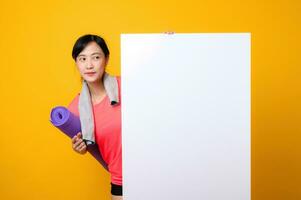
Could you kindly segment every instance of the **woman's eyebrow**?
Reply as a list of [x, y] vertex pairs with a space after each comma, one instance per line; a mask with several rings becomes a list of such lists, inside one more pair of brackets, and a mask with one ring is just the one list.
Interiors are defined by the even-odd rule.
[[[93, 55], [97, 54], [101, 55], [101, 53], [97, 52], [95, 52], [90, 55]], [[84, 54], [80, 54], [77, 56], [87, 56]]]

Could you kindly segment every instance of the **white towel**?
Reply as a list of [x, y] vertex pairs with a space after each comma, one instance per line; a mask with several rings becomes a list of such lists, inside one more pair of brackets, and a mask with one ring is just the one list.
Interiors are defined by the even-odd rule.
[[[82, 90], [80, 94], [78, 107], [79, 111], [79, 115], [81, 124], [81, 128], [82, 136], [83, 140], [85, 141], [87, 145], [94, 144], [95, 144], [94, 120], [93, 110], [92, 106], [93, 106], [91, 98], [91, 94], [87, 83], [84, 79], [82, 85]], [[102, 79], [106, 93], [110, 101], [111, 106], [118, 105], [120, 101], [119, 102], [118, 84], [117, 79], [116, 77], [111, 75], [106, 72], [104, 72], [103, 79]]]

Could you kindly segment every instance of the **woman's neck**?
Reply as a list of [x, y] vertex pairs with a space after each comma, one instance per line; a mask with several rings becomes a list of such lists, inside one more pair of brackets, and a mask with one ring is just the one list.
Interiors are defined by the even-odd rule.
[[106, 93], [102, 80], [101, 78], [101, 81], [97, 82], [89, 83], [87, 82], [91, 95], [92, 99], [95, 101], [96, 101], [100, 98], [104, 96]]

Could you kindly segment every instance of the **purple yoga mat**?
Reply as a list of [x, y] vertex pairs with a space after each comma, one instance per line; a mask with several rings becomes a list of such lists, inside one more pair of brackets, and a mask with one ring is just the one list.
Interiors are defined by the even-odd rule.
[[[79, 117], [78, 117], [71, 112], [65, 107], [61, 106], [56, 106], [58, 107], [54, 107], [51, 111], [50, 118], [50, 122], [56, 127], [64, 133], [70, 138], [72, 138], [79, 132], [81, 132], [81, 126]], [[103, 159], [98, 148], [98, 146], [95, 142], [95, 144], [88, 145], [87, 150], [107, 171], [108, 169], [106, 162]]]

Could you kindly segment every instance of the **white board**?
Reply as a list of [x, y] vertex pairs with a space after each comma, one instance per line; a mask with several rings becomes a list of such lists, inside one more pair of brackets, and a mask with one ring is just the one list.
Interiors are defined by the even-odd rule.
[[185, 199], [206, 200], [250, 200], [250, 71], [250, 33], [202, 34], [161, 34], [121, 34], [121, 54], [122, 108], [122, 137], [123, 159], [123, 195], [125, 200], [181, 200]]

